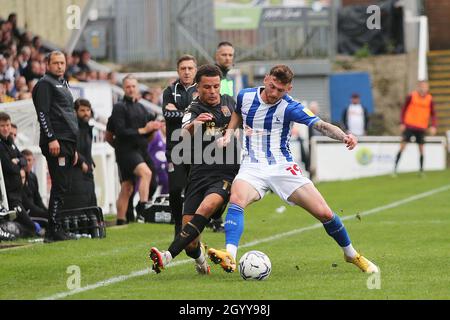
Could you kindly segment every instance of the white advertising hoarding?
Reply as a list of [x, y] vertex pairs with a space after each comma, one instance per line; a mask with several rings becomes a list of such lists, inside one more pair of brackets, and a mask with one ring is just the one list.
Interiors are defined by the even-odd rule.
[[[393, 173], [396, 156], [399, 150], [400, 144], [400, 137], [360, 137], [357, 147], [351, 151], [347, 150], [344, 144], [325, 137], [313, 137], [312, 142], [312, 151], [311, 166], [314, 173], [314, 180], [319, 181], [346, 180], [364, 177], [384, 175]], [[425, 147], [424, 166], [424, 170], [442, 170], [446, 169], [446, 139], [443, 137], [427, 137]], [[410, 172], [419, 170], [419, 151], [416, 143], [409, 143], [403, 153], [398, 168], [398, 172]]]

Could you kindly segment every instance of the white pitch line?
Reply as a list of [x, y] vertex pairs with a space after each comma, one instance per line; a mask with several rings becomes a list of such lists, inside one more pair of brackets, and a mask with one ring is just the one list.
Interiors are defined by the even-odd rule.
[[[98, 288], [125, 281], [133, 278], [142, 276], [153, 273], [155, 272], [149, 269], [144, 269], [144, 270], [132, 272], [128, 275], [123, 275], [98, 282], [94, 284], [70, 291], [59, 293], [39, 300], [54, 300], [61, 299], [84, 292], [97, 289]], [[365, 216], [400, 206], [407, 203], [431, 196], [438, 193], [450, 190], [450, 184], [442, 187], [422, 193], [379, 207], [359, 213], [360, 216]], [[306, 231], [322, 228], [324, 226], [320, 223], [318, 223], [307, 227], [296, 229], [288, 232], [282, 233], [266, 238], [257, 240], [241, 245], [240, 248], [251, 247], [262, 243], [269, 242], [294, 235], [302, 233]], [[170, 264], [167, 268], [183, 265], [192, 261], [192, 259], [184, 259]], [[341, 217], [342, 222], [343, 221], [355, 218], [355, 214]]]

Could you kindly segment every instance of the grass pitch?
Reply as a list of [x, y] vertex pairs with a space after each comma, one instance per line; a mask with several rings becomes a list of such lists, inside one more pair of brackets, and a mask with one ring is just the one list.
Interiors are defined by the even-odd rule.
[[[243, 281], [238, 273], [226, 274], [217, 266], [212, 266], [212, 274], [208, 277], [196, 275], [193, 264], [184, 253], [175, 259], [175, 264], [158, 275], [151, 272], [147, 254], [151, 245], [166, 250], [172, 239], [173, 225], [133, 224], [122, 227], [108, 228], [106, 240], [82, 240], [50, 244], [19, 242], [25, 246], [0, 250], [0, 299], [166, 299], [170, 300], [201, 299], [209, 300], [248, 299], [252, 300], [269, 299], [450, 299], [450, 171], [428, 172], [423, 179], [415, 173], [403, 174], [396, 178], [384, 176], [343, 182], [323, 183], [317, 185], [332, 209], [345, 219], [345, 223], [355, 248], [379, 265], [381, 269], [380, 278], [374, 279], [358, 271], [354, 266], [344, 262], [342, 252], [316, 221], [300, 208], [288, 207], [274, 195], [269, 195], [246, 210], [245, 229], [239, 256], [249, 250], [261, 250], [270, 257], [273, 271], [268, 280], [260, 282]], [[210, 247], [223, 248], [225, 235], [205, 230], [202, 238]], [[80, 272], [80, 289], [70, 290], [75, 282], [69, 266], [76, 266]], [[287, 210], [276, 210], [285, 205]], [[367, 288], [368, 281], [373, 289]]]

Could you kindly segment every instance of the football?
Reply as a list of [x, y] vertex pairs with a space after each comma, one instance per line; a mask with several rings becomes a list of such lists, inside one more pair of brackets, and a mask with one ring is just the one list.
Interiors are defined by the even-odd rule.
[[271, 272], [271, 262], [269, 258], [265, 253], [258, 251], [249, 251], [242, 256], [239, 262], [239, 272], [241, 276], [244, 280], [264, 280], [268, 278]]

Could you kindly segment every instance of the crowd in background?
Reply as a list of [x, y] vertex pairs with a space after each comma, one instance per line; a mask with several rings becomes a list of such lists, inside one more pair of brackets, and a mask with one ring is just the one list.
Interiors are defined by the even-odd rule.
[[[17, 26], [17, 14], [11, 13], [6, 20], [0, 17], [0, 103], [5, 103], [20, 100], [31, 99], [31, 93], [33, 88], [36, 83], [46, 72], [46, 63], [45, 61], [47, 54], [52, 50], [45, 46], [43, 39], [27, 30], [22, 31]], [[79, 51], [74, 51], [71, 55], [66, 54], [67, 68], [66, 79], [71, 82], [83, 82], [100, 80], [105, 81], [116, 82], [115, 74], [111, 72], [100, 71], [92, 69], [89, 65], [91, 56], [88, 50]]]

